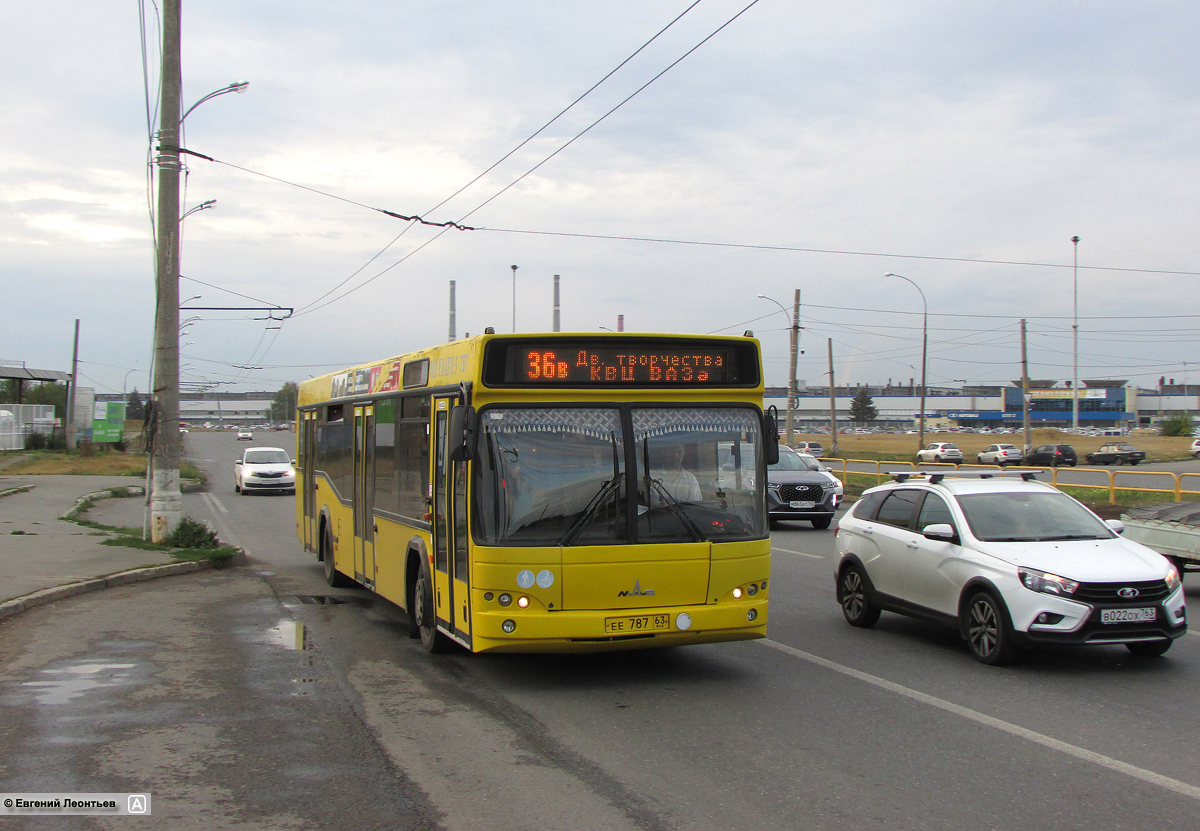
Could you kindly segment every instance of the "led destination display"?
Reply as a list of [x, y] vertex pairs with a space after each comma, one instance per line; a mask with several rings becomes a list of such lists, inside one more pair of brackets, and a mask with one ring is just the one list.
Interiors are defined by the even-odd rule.
[[693, 386], [741, 386], [757, 384], [758, 374], [753, 344], [665, 340], [661, 342], [579, 341], [506, 341], [489, 343], [483, 381], [490, 386], [629, 386], [648, 387]]

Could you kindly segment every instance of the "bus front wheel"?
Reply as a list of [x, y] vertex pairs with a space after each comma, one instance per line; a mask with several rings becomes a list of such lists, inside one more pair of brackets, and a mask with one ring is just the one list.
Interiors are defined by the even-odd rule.
[[413, 586], [413, 596], [410, 603], [410, 614], [419, 632], [420, 639], [425, 650], [435, 654], [445, 652], [449, 647], [450, 643], [448, 638], [437, 630], [433, 600], [432, 584], [427, 563], [423, 560], [418, 577]]
[[332, 539], [330, 531], [326, 528], [324, 532], [323, 557], [324, 574], [327, 583], [330, 587], [337, 588], [349, 586], [350, 580], [337, 570], [335, 566]]

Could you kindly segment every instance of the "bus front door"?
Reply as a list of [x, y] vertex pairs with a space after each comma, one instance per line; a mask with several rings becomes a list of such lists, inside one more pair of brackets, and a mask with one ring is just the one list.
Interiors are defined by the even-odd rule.
[[371, 589], [375, 586], [374, 525], [373, 506], [374, 492], [374, 408], [370, 406], [356, 406], [354, 410], [354, 462], [353, 477], [354, 539], [353, 544], [355, 580]]
[[306, 550], [315, 552], [317, 547], [316, 532], [315, 465], [317, 414], [313, 412], [302, 412], [298, 418], [298, 433], [299, 457], [304, 462], [300, 473], [302, 481], [296, 485], [301, 489], [303, 514], [301, 518], [304, 545]]
[[455, 637], [470, 646], [470, 608], [468, 546], [467, 462], [449, 460], [448, 435], [449, 411], [462, 400], [454, 396], [435, 398], [436, 427], [435, 434], [434, 540], [435, 556], [435, 607], [439, 623], [449, 626]]

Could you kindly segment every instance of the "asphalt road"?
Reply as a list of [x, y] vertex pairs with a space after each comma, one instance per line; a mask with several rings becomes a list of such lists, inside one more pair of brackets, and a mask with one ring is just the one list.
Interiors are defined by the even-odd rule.
[[[0, 645], [0, 741], [21, 751], [5, 760], [0, 785], [45, 748], [53, 765], [85, 776], [90, 764], [152, 789], [159, 781], [189, 811], [210, 802], [231, 827], [356, 827], [354, 801], [379, 790], [382, 805], [415, 828], [730, 829], [1173, 829], [1200, 827], [1200, 761], [1195, 691], [1200, 680], [1200, 637], [1189, 633], [1162, 659], [1137, 659], [1121, 647], [1063, 648], [1027, 654], [1010, 668], [977, 665], [955, 634], [887, 613], [871, 631], [846, 625], [833, 594], [833, 530], [816, 531], [801, 523], [776, 529], [768, 640], [599, 656], [426, 655], [406, 634], [406, 617], [395, 607], [359, 589], [330, 591], [295, 537], [292, 498], [233, 494], [232, 462], [246, 445], [225, 434], [191, 433], [188, 453], [211, 472], [211, 492], [186, 498], [188, 514], [217, 521], [224, 537], [251, 552], [253, 566], [179, 581], [173, 595], [151, 584], [69, 600], [21, 623], [54, 624], [58, 648], [30, 649], [48, 634], [6, 629], [21, 646]], [[35, 717], [24, 704], [44, 673], [98, 651], [137, 678], [56, 704]], [[293, 770], [311, 778], [313, 793], [340, 799], [336, 825], [310, 801], [288, 814], [284, 803], [299, 792]], [[96, 701], [106, 702], [111, 747], [77, 740], [82, 719], [99, 717]], [[171, 702], [156, 698], [191, 681], [210, 697], [191, 699], [172, 733]], [[137, 645], [157, 642], [156, 626], [171, 632], [178, 665], [166, 661], [167, 650], [146, 648], [155, 660], [141, 661]], [[247, 697], [247, 715], [228, 731], [237, 696]], [[287, 445], [291, 434], [266, 434], [255, 443]], [[375, 807], [363, 803], [363, 827], [374, 827]], [[74, 636], [89, 644], [88, 651], [66, 646]], [[133, 752], [140, 740], [161, 752]], [[204, 701], [227, 702], [208, 715]], [[142, 626], [130, 610], [148, 610]]]

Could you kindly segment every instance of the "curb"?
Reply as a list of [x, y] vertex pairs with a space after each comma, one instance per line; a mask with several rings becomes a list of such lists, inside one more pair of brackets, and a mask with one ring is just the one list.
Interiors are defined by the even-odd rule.
[[172, 575], [196, 572], [214, 568], [213, 560], [195, 561], [148, 567], [118, 573], [105, 577], [81, 581], [38, 591], [10, 600], [0, 602], [0, 620], [35, 607], [80, 594]]

